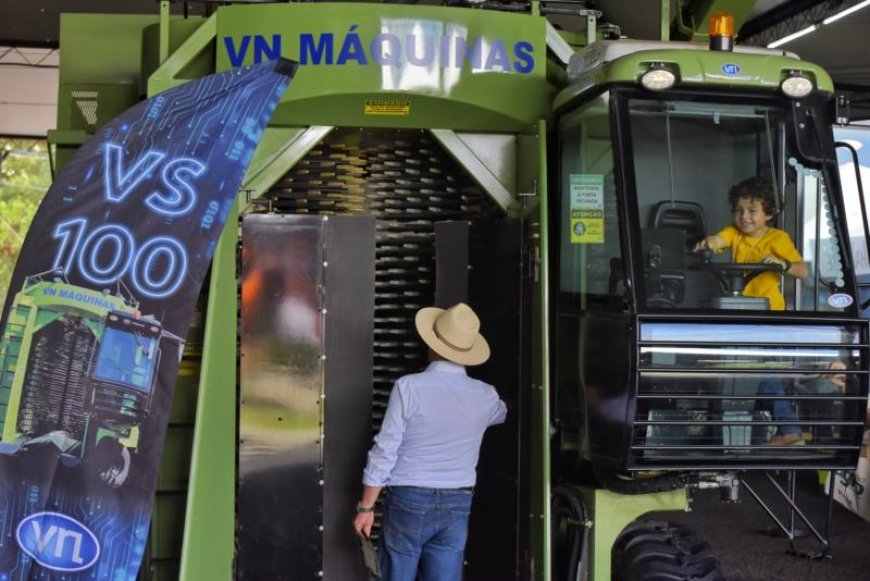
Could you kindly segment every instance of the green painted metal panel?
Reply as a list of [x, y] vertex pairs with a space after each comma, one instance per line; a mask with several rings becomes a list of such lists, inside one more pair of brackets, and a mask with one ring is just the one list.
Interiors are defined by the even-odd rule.
[[546, 20], [538, 16], [427, 6], [391, 5], [343, 4], [341, 10], [324, 4], [227, 5], [217, 12], [217, 70], [224, 70], [235, 64], [250, 63], [278, 55], [299, 61], [301, 66], [289, 90], [273, 116], [272, 125], [362, 126], [480, 130], [533, 130], [535, 121], [546, 114], [550, 92], [546, 79]]
[[191, 462], [187, 507], [184, 524], [183, 549], [179, 579], [193, 581], [208, 579], [223, 580], [231, 578], [234, 549], [235, 517], [236, 382], [237, 367], [236, 324], [237, 316], [236, 253], [238, 211], [233, 211], [229, 216], [215, 253], [212, 264], [203, 348], [202, 366]]
[[[514, 145], [511, 141], [499, 143], [499, 136], [487, 135], [482, 138], [487, 141], [486, 147], [473, 149], [466, 140], [472, 141], [474, 137], [460, 135], [450, 130], [434, 129], [431, 132], [436, 139], [486, 192], [499, 207], [507, 213], [514, 213], [519, 209], [513, 192], [505, 183], [507, 176], [503, 176], [482, 157], [487, 153], [502, 153], [493, 157], [499, 160], [505, 160], [507, 151], [513, 153]], [[499, 145], [505, 145], [506, 153], [498, 152]]]
[[[671, 0], [661, 0], [661, 11], [660, 34], [660, 40], [665, 41], [670, 40], [670, 36], [671, 14], [670, 10]], [[676, 9], [679, 10], [679, 2]]]
[[640, 516], [652, 511], [687, 510], [688, 505], [686, 489], [682, 489], [660, 493], [636, 495], [623, 495], [603, 489], [582, 488], [583, 495], [592, 518], [590, 554], [592, 558], [589, 579], [596, 581], [607, 581], [611, 579], [611, 549], [616, 539], [625, 527]]
[[[149, 96], [190, 79], [198, 78], [214, 72], [214, 58], [215, 60], [213, 19], [193, 18], [184, 19], [172, 18], [167, 27], [156, 24], [147, 27], [143, 32], [143, 52], [142, 71], [143, 85], [147, 86], [147, 92]], [[184, 53], [182, 66], [175, 70], [171, 65], [161, 70], [160, 49], [163, 30], [168, 31], [168, 49], [170, 54], [177, 55]], [[190, 39], [204, 35], [205, 39], [196, 51], [183, 49]], [[175, 78], [170, 82], [161, 85], [160, 82], [164, 77]], [[210, 19], [212, 26], [210, 35], [208, 31]]]
[[140, 96], [138, 84], [115, 84], [84, 82], [64, 82], [59, 86], [57, 128], [61, 130], [78, 130], [93, 133], [95, 129], [111, 120], [140, 100]]
[[[677, 67], [679, 85], [709, 85], [742, 88], [777, 89], [784, 78], [792, 71], [799, 71], [811, 78], [818, 89], [827, 92], [833, 92], [833, 84], [829, 75], [820, 67], [811, 63], [783, 56], [739, 53], [720, 51], [690, 50], [685, 51], [673, 50], [640, 51], [619, 59], [606, 68], [606, 82], [636, 81], [640, 73], [647, 70], [652, 63], [670, 63]], [[724, 74], [722, 65], [738, 65], [739, 72], [732, 74]]]
[[[158, 59], [160, 63], [164, 62], [168, 57], [170, 46], [170, 27], [161, 25], [159, 31], [159, 38]], [[162, 23], [168, 22], [170, 13], [169, 8], [170, 5], [169, 0], [160, 0], [160, 18]]]
[[140, 70], [142, 59], [142, 33], [145, 28], [158, 22], [158, 15], [128, 15], [65, 13], [60, 18], [60, 43], [63, 48], [60, 59], [58, 101], [56, 131], [49, 132], [49, 141], [53, 148], [54, 173], [65, 166], [83, 140], [75, 142], [65, 138], [73, 131], [89, 134], [140, 100], [142, 93]]
[[[826, 93], [833, 93], [833, 83], [827, 72], [817, 65], [796, 59], [778, 55], [740, 53], [719, 51], [675, 49], [643, 50], [629, 54], [602, 65], [577, 79], [556, 97], [553, 107], [558, 108], [601, 86], [619, 83], [639, 83], [640, 75], [654, 63], [661, 63], [677, 74], [677, 87], [705, 87], [729, 90], [760, 91], [777, 92], [782, 80], [792, 71], [800, 72], [812, 80], [817, 89]], [[740, 70], [732, 74], [724, 74], [723, 65], [735, 66]]]
[[61, 83], [59, 87], [56, 125], [58, 130], [48, 131], [48, 140], [51, 148], [53, 176], [62, 169], [89, 135], [99, 127], [112, 119], [139, 101], [138, 84], [103, 84], [80, 82], [82, 83]]
[[550, 434], [549, 363], [550, 359], [548, 314], [549, 310], [549, 295], [548, 240], [546, 139], [547, 131], [545, 121], [540, 121], [538, 125], [538, 185], [539, 207], [532, 221], [532, 250], [538, 260], [533, 282], [535, 286], [532, 298], [532, 400], [530, 478], [529, 550], [531, 558], [532, 580], [551, 580], [550, 481], [551, 468], [550, 447]]
[[516, 192], [523, 210], [521, 216], [528, 217], [531, 212], [535, 211], [540, 201], [538, 195], [540, 187], [539, 180], [541, 176], [541, 171], [537, 163], [531, 164], [527, 160], [537, 160], [540, 156], [541, 139], [547, 138], [536, 133], [532, 135], [517, 135], [517, 143], [516, 160], [521, 160], [516, 166]]
[[315, 126], [306, 128], [292, 127], [288, 128], [276, 127], [267, 127], [246, 173], [241, 189], [248, 199], [258, 198], [281, 179], [290, 169], [327, 135], [332, 131], [332, 127]]
[[145, 41], [149, 49], [148, 54], [152, 60], [145, 63], [143, 72], [147, 79], [147, 95], [151, 96], [183, 83], [187, 80], [213, 72], [215, 31], [216, 27], [216, 19], [214, 15], [204, 21], [200, 20], [192, 27], [186, 22], [169, 22], [170, 35], [169, 44], [173, 54], [164, 60], [160, 59], [162, 33], [166, 26], [152, 27], [147, 32]]
[[82, 13], [63, 13], [60, 20], [60, 44], [63, 48], [60, 61], [59, 80], [61, 84], [83, 82], [102, 84], [120, 84], [139, 85], [142, 56], [142, 32], [146, 27], [158, 22], [159, 18], [156, 12], [149, 15], [90, 14]]

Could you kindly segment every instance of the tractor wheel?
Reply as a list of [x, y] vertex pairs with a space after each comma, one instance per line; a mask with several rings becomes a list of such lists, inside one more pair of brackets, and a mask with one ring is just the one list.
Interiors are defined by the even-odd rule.
[[718, 560], [714, 555], [708, 543], [696, 532], [684, 526], [665, 521], [653, 520], [638, 520], [625, 529], [614, 545], [612, 554], [613, 566], [613, 579], [620, 581], [719, 581], [724, 580]]
[[117, 488], [124, 484], [130, 472], [131, 459], [129, 450], [117, 441], [110, 437], [104, 437], [97, 445], [89, 461], [91, 469], [96, 477], [102, 482], [113, 488]]
[[580, 488], [565, 484], [554, 486], [551, 491], [552, 553], [552, 579], [556, 581], [578, 581], [587, 579], [586, 572], [588, 568], [588, 546], [587, 509]]

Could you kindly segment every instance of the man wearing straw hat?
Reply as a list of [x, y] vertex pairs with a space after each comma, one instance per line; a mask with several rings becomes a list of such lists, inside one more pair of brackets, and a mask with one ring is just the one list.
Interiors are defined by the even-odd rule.
[[429, 349], [429, 364], [424, 371], [399, 378], [392, 391], [381, 428], [369, 453], [363, 476], [364, 487], [353, 528], [360, 538], [369, 538], [374, 520], [373, 508], [382, 488], [389, 489], [383, 504], [383, 517], [379, 557], [382, 579], [386, 581], [415, 581], [418, 577], [422, 581], [460, 581], [469, 517], [481, 441], [486, 428], [505, 421], [507, 408], [493, 387], [467, 376], [465, 367], [484, 363], [490, 356], [489, 346], [479, 331], [479, 319], [468, 305], [460, 303], [448, 309], [424, 308], [417, 312], [415, 322], [418, 333]]

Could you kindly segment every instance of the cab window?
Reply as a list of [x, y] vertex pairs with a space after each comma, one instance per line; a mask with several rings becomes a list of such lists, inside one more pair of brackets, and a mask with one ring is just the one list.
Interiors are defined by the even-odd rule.
[[[633, 98], [627, 100], [628, 132], [640, 230], [635, 237], [639, 306], [654, 309], [841, 311], [850, 306], [841, 244], [821, 168], [801, 161], [791, 144], [789, 110], [779, 105]], [[781, 269], [801, 262], [793, 274], [805, 268], [805, 276], [788, 276]], [[720, 245], [713, 252], [704, 247]], [[704, 242], [715, 236], [715, 243]]]
[[560, 153], [559, 262], [559, 296], [561, 309], [584, 310], [594, 305], [601, 307], [621, 305], [626, 292], [626, 277], [620, 235], [620, 219], [614, 175], [614, 163], [609, 100], [609, 93], [605, 93], [586, 106], [562, 118], [559, 125]]

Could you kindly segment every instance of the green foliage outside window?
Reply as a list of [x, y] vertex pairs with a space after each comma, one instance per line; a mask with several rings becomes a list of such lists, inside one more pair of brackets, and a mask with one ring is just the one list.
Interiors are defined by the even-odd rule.
[[47, 146], [45, 140], [0, 137], [0, 310], [5, 301], [15, 264], [27, 230], [38, 207], [51, 182], [50, 168], [47, 151]]

